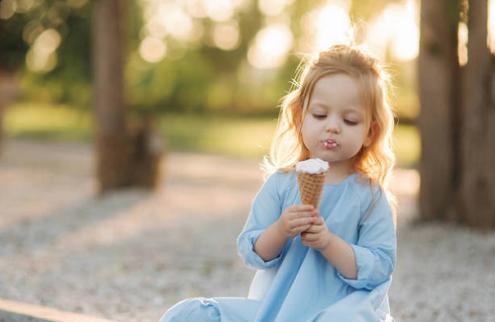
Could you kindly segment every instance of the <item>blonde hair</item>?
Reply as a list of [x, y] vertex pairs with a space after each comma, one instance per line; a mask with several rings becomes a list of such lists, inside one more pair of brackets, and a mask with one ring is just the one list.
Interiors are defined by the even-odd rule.
[[370, 145], [362, 148], [354, 158], [354, 170], [369, 180], [372, 184], [379, 184], [386, 192], [388, 180], [395, 162], [395, 158], [392, 148], [392, 134], [394, 123], [393, 111], [389, 102], [390, 83], [388, 75], [376, 59], [355, 46], [347, 45], [335, 45], [324, 51], [320, 52], [316, 59], [305, 64], [301, 62], [291, 89], [287, 95], [282, 98], [281, 107], [278, 122], [269, 155], [265, 158], [261, 165], [266, 175], [279, 171], [288, 172], [292, 170], [297, 162], [310, 158], [309, 150], [304, 145], [301, 131], [309, 100], [316, 82], [324, 76], [335, 74], [345, 74], [358, 81], [369, 119], [372, 132], [372, 141]]

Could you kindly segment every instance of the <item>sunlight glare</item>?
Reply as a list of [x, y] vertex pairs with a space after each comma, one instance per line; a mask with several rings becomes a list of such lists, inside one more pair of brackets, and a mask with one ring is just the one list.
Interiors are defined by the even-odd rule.
[[488, 11], [489, 11], [488, 16], [488, 44], [491, 51], [491, 52], [495, 54], [495, 0], [489, 0], [488, 3], [489, 8]]
[[287, 57], [288, 52], [292, 48], [293, 40], [293, 36], [288, 26], [284, 24], [279, 23], [270, 25], [260, 30], [257, 34], [253, 43], [248, 50], [248, 61], [253, 66], [260, 69], [268, 69], [277, 67], [284, 63]]
[[154, 16], [147, 21], [144, 26], [144, 30], [146, 34], [157, 38], [164, 38], [168, 33], [166, 26], [162, 23], [161, 19], [157, 16]]
[[305, 31], [305, 36], [301, 45], [303, 51], [318, 52], [327, 48], [332, 45], [340, 43], [348, 44], [353, 43], [354, 35], [352, 24], [348, 13], [349, 7], [348, 2], [335, 3], [333, 2], [306, 14], [302, 19], [303, 28]]
[[142, 59], [150, 63], [155, 63], [161, 61], [164, 57], [166, 53], [166, 44], [160, 39], [151, 36], [147, 36], [140, 44], [139, 49], [139, 53]]
[[458, 55], [459, 65], [462, 66], [466, 65], [468, 61], [468, 52], [467, 48], [468, 38], [468, 28], [466, 24], [467, 23], [461, 22], [458, 27]]
[[203, 6], [208, 17], [215, 21], [221, 22], [230, 20], [233, 16], [235, 11], [235, 4], [233, 0], [203, 0]]
[[217, 47], [223, 50], [232, 50], [238, 47], [240, 37], [239, 28], [236, 22], [231, 22], [227, 23], [220, 23], [215, 25], [213, 31], [213, 41]]
[[56, 52], [45, 55], [40, 54], [31, 48], [26, 55], [26, 65], [31, 71], [43, 73], [51, 71], [56, 65], [58, 60]]
[[5, 1], [0, 1], [0, 19], [4, 19], [6, 20], [10, 18], [15, 14], [17, 6], [16, 2], [13, 0], [3, 0]]
[[182, 2], [185, 9], [189, 15], [195, 18], [206, 18], [207, 14], [205, 9], [202, 4], [202, 0], [183, 0]]
[[28, 52], [26, 56], [26, 63], [29, 69], [39, 72], [47, 72], [51, 70], [56, 66], [57, 58], [56, 51], [60, 44], [62, 39], [58, 31], [50, 28], [45, 30], [37, 37], [32, 46]]
[[20, 1], [18, 0], [16, 2], [17, 7], [16, 10], [17, 13], [26, 13], [33, 9], [36, 6], [38, 6], [40, 1], [28, 0], [24, 0]]
[[167, 31], [167, 33], [171, 34], [174, 38], [182, 40], [189, 40], [191, 36], [193, 29], [193, 24], [192, 20], [188, 14], [179, 6], [173, 3], [161, 3], [158, 9], [157, 15], [159, 18], [159, 20], [163, 25]]
[[417, 11], [416, 2], [413, 0], [407, 0], [406, 4], [389, 4], [381, 14], [370, 23], [366, 37], [366, 43], [370, 50], [384, 60], [388, 48], [390, 48], [392, 56], [400, 61], [408, 61], [416, 58], [419, 53], [419, 16]]
[[294, 0], [258, 0], [258, 7], [260, 11], [261, 12], [266, 16], [276, 16], [282, 14], [285, 8], [294, 2]]
[[144, 22], [143, 33], [142, 37], [150, 36], [162, 39], [169, 35], [179, 40], [188, 41], [195, 41], [198, 36], [198, 32], [202, 35], [202, 29], [197, 26], [190, 15], [188, 10], [176, 2], [166, 2], [159, 0], [141, 0]]

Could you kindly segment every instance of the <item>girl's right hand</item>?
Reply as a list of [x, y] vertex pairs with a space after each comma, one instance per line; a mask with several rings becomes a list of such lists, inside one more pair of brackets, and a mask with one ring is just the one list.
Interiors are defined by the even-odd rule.
[[279, 231], [286, 237], [293, 237], [302, 232], [310, 228], [311, 225], [316, 221], [318, 214], [314, 207], [311, 205], [292, 205], [284, 210], [277, 222], [278, 223]]

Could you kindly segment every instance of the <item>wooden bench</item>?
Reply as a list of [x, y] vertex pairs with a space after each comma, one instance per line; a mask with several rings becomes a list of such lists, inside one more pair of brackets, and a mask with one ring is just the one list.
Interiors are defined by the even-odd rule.
[[42, 306], [38, 305], [28, 304], [0, 298], [0, 322], [117, 322], [106, 319], [93, 317], [70, 312], [66, 312], [52, 308]]

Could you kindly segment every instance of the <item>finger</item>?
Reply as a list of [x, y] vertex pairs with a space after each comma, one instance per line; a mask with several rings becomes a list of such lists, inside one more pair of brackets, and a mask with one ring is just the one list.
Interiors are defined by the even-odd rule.
[[319, 210], [315, 209], [312, 210], [308, 212], [312, 217], [321, 217], [319, 213]]
[[296, 214], [292, 214], [288, 217], [288, 221], [290, 222], [294, 222], [300, 220], [307, 221], [307, 223], [313, 223], [316, 217], [313, 216], [309, 213], [294, 213]]
[[307, 226], [302, 226], [292, 230], [291, 232], [291, 236], [293, 236], [293, 237], [301, 234], [309, 227]]
[[308, 233], [313, 234], [317, 233], [322, 229], [320, 229], [316, 226], [314, 224], [310, 226], [306, 231]]
[[308, 212], [304, 212], [306, 213], [301, 213], [296, 216], [296, 218], [308, 218], [312, 219], [312, 222], [315, 222], [317, 217], [314, 213]]
[[295, 228], [295, 233], [298, 234], [304, 234], [311, 225], [303, 225], [305, 226], [301, 226], [297, 228]]
[[317, 225], [313, 222], [309, 228], [308, 228], [306, 232], [309, 233], [317, 233], [321, 231], [322, 230], [321, 225]]
[[305, 211], [312, 210], [313, 207], [310, 205], [292, 205], [287, 208], [288, 210], [296, 212], [301, 211]]
[[319, 235], [322, 231], [321, 229], [315, 229], [314, 225], [313, 225], [304, 232], [309, 236], [315, 236]]
[[318, 215], [318, 211], [317, 211], [313, 209], [314, 210], [300, 210], [299, 213], [300, 214], [302, 215], [316, 217]]
[[295, 206], [298, 211], [311, 211], [315, 209], [316, 208], [312, 205], [307, 204], [303, 204], [301, 205], [297, 205]]
[[305, 238], [309, 240], [314, 241], [319, 239], [321, 235], [321, 232], [314, 232], [306, 231], [305, 234]]
[[315, 214], [314, 210], [300, 209], [291, 209], [288, 213], [288, 214], [290, 218], [305, 217], [311, 217], [315, 215]]
[[304, 217], [306, 218], [298, 218], [294, 219], [289, 222], [289, 227], [292, 229], [299, 228], [297, 227], [303, 226], [312, 225], [314, 221], [314, 218], [308, 217]]
[[307, 238], [302, 239], [302, 241], [308, 244], [316, 242], [319, 239], [315, 238], [311, 238], [305, 237]]
[[314, 224], [319, 226], [320, 225], [324, 225], [325, 223], [324, 219], [320, 216], [316, 216], [314, 222]]
[[304, 233], [302, 234], [301, 235], [302, 241], [307, 242], [314, 242], [318, 240], [318, 236], [314, 234]]

